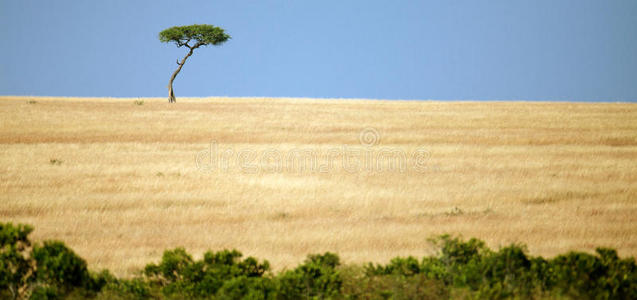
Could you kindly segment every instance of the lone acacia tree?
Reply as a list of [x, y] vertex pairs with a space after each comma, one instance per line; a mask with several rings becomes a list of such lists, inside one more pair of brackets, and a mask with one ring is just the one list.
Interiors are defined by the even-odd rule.
[[170, 104], [176, 102], [173, 89], [173, 82], [177, 75], [181, 70], [187, 59], [189, 57], [193, 54], [194, 50], [202, 46], [213, 45], [219, 45], [231, 38], [229, 35], [224, 32], [224, 29], [212, 25], [202, 24], [194, 24], [196, 25], [182, 26], [175, 26], [164, 30], [159, 33], [159, 37], [160, 41], [165, 43], [174, 42], [178, 48], [183, 47], [189, 48], [189, 52], [187, 54], [181, 61], [177, 60], [178, 67], [174, 72], [171, 77], [168, 85], [169, 93], [168, 99]]

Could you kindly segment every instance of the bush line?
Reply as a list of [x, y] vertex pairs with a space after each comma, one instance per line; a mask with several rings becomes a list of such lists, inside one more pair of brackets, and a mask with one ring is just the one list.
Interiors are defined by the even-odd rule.
[[260, 261], [252, 257], [242, 258], [242, 254], [237, 250], [207, 251], [201, 260], [196, 260], [182, 248], [164, 251], [161, 262], [148, 264], [135, 278], [116, 278], [107, 269], [97, 273], [89, 271], [85, 261], [60, 241], [46, 241], [40, 244], [32, 244], [28, 237], [33, 229], [30, 225], [0, 223], [0, 299], [279, 299], [528, 299], [637, 299], [637, 268], [634, 257], [620, 259], [614, 249], [598, 248], [595, 255], [581, 252], [569, 252], [550, 259], [529, 256], [524, 245], [513, 244], [493, 251], [478, 239], [464, 240], [458, 237], [443, 235], [430, 240], [439, 250], [436, 255], [419, 259], [412, 257], [396, 257], [386, 264], [342, 265], [338, 255], [329, 252], [309, 255], [305, 261], [293, 269], [275, 273], [271, 271], [268, 261]]

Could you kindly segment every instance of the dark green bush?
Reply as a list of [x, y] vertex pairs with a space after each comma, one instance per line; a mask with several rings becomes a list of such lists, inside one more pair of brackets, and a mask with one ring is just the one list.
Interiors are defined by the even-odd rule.
[[279, 299], [310, 299], [317, 298], [319, 299], [335, 297], [341, 293], [342, 279], [339, 272], [336, 267], [340, 265], [340, 258], [335, 254], [327, 252], [322, 255], [309, 255], [303, 264], [292, 270], [282, 273], [279, 277]]
[[0, 223], [0, 298], [14, 298], [23, 297], [26, 289], [30, 283], [34, 281], [32, 261], [28, 255], [28, 251], [31, 246], [28, 236], [33, 230], [32, 226], [24, 225], [19, 225], [15, 226], [11, 223], [4, 224]]
[[249, 257], [244, 260], [240, 260], [242, 254], [235, 250], [224, 250], [216, 253], [206, 252], [202, 260], [196, 262], [182, 247], [163, 253], [162, 261], [158, 265], [148, 264], [143, 272], [151, 284], [159, 286], [165, 295], [184, 295], [190, 297], [210, 297], [216, 294], [219, 289], [223, 287], [226, 282], [239, 277], [254, 278], [261, 278], [269, 269], [269, 262], [259, 263], [256, 259]]
[[[425, 257], [420, 263], [413, 257], [392, 259], [387, 265], [368, 265], [365, 269], [366, 275], [376, 281], [384, 277], [383, 283], [374, 283], [378, 286], [385, 286], [390, 282], [408, 282], [409, 278], [422, 277], [431, 280], [440, 280], [457, 291], [464, 291], [473, 297], [487, 299], [555, 297], [569, 297], [577, 299], [637, 299], [637, 269], [634, 258], [620, 260], [615, 250], [603, 248], [597, 249], [598, 256], [576, 252], [571, 252], [549, 260], [539, 257], [528, 257], [525, 247], [518, 245], [510, 245], [495, 252], [485, 247], [484, 243], [474, 239], [465, 242], [459, 238], [444, 235], [432, 241], [441, 249], [437, 257]], [[385, 291], [394, 298], [397, 294], [388, 287]]]
[[64, 290], [69, 290], [80, 287], [89, 287], [91, 284], [91, 278], [88, 271], [86, 262], [61, 242], [57, 241], [45, 241], [42, 247], [38, 245], [34, 246], [32, 255], [36, 262], [36, 272], [38, 281], [49, 284]]
[[369, 263], [366, 268], [366, 273], [369, 275], [395, 275], [410, 276], [421, 273], [421, 264], [418, 260], [411, 256], [404, 258], [396, 257], [390, 261], [390, 263], [385, 266], [379, 265], [374, 265]]
[[150, 264], [145, 267], [144, 274], [160, 285], [167, 285], [182, 280], [184, 271], [193, 263], [192, 257], [182, 248], [177, 248], [173, 250], [168, 250], [164, 252], [160, 265]]
[[614, 299], [637, 299], [637, 268], [634, 258], [620, 260], [615, 250], [603, 248], [598, 248], [597, 251], [598, 256], [579, 252], [570, 252], [566, 254], [558, 256], [550, 261], [549, 280], [549, 285], [562, 294], [570, 295], [577, 298]]
[[252, 299], [257, 300], [276, 299], [277, 293], [277, 287], [275, 283], [271, 278], [263, 277], [253, 277], [241, 276], [225, 281], [217, 294], [219, 299]]
[[[442, 281], [428, 277], [425, 273], [399, 272], [387, 271], [398, 265], [403, 266], [406, 261], [408, 266], [412, 266], [412, 259], [404, 260], [398, 258], [391, 261], [386, 270], [383, 266], [375, 266], [368, 265], [364, 268], [356, 266], [348, 266], [341, 269], [341, 276], [343, 280], [342, 293], [343, 297], [349, 299], [447, 299], [450, 297], [448, 288]], [[382, 270], [376, 269], [378, 267], [384, 268]]]
[[32, 227], [25, 225], [14, 226], [10, 223], [0, 225], [0, 298], [27, 299], [51, 299], [60, 298], [72, 293], [79, 293], [86, 297], [93, 295], [101, 289], [105, 282], [100, 275], [93, 275], [88, 272], [86, 262], [61, 242], [55, 241], [46, 241], [41, 245], [32, 245], [27, 236], [33, 231]]
[[440, 253], [439, 258], [445, 265], [450, 266], [465, 265], [469, 264], [473, 261], [480, 260], [483, 255], [487, 254], [491, 251], [485, 246], [484, 242], [473, 238], [465, 242], [461, 238], [448, 235], [440, 235], [442, 236], [430, 240], [432, 243], [440, 248]]
[[473, 261], [477, 265], [470, 269], [479, 274], [472, 274], [472, 281], [467, 283], [471, 288], [478, 291], [479, 296], [493, 299], [498, 298], [510, 298], [515, 296], [522, 297], [531, 297], [535, 290], [534, 283], [534, 278], [530, 272], [531, 266], [531, 262], [527, 256], [523, 247], [516, 245], [512, 245], [507, 247], [502, 248], [497, 252], [484, 253], [482, 259]]
[[56, 287], [52, 286], [35, 286], [31, 292], [30, 298], [28, 299], [37, 300], [43, 300], [60, 299], [62, 298], [61, 294], [62, 294]]
[[112, 277], [107, 280], [107, 282], [101, 294], [106, 299], [111, 299], [115, 298], [120, 299], [145, 299], [154, 298], [149, 283], [142, 278], [124, 279], [117, 279]]

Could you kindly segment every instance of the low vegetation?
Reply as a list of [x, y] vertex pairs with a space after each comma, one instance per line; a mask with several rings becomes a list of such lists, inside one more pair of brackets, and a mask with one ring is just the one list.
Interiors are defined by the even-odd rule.
[[396, 257], [387, 264], [343, 265], [337, 255], [329, 252], [311, 255], [301, 264], [292, 269], [274, 273], [267, 262], [250, 257], [244, 258], [237, 250], [207, 251], [200, 260], [195, 259], [182, 248], [167, 250], [159, 262], [149, 264], [133, 278], [117, 278], [106, 270], [97, 273], [89, 271], [84, 260], [58, 240], [32, 244], [28, 237], [33, 229], [30, 225], [0, 224], [0, 299], [74, 299], [85, 298], [108, 299], [381, 299], [433, 299], [466, 298], [495, 299], [513, 298], [524, 299], [552, 298], [581, 299], [637, 299], [637, 266], [634, 258], [619, 258], [615, 249], [598, 248], [595, 255], [579, 252], [570, 252], [551, 259], [529, 256], [524, 246], [512, 244], [495, 251], [486, 247], [484, 242], [476, 239], [465, 240], [447, 235], [430, 240], [439, 249], [438, 254], [420, 259], [413, 257]]
[[49, 161], [50, 164], [53, 165], [61, 165], [63, 161], [59, 159], [51, 158]]

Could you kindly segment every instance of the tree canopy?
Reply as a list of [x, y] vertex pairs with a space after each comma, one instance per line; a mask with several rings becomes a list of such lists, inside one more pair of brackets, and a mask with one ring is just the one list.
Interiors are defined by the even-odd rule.
[[223, 43], [230, 39], [230, 35], [226, 34], [223, 29], [212, 25], [204, 24], [194, 24], [196, 25], [180, 26], [175, 26], [164, 30], [159, 33], [159, 38], [161, 42], [169, 43], [173, 42], [179, 47], [185, 46], [192, 49], [202, 46], [211, 45], [218, 45]]

